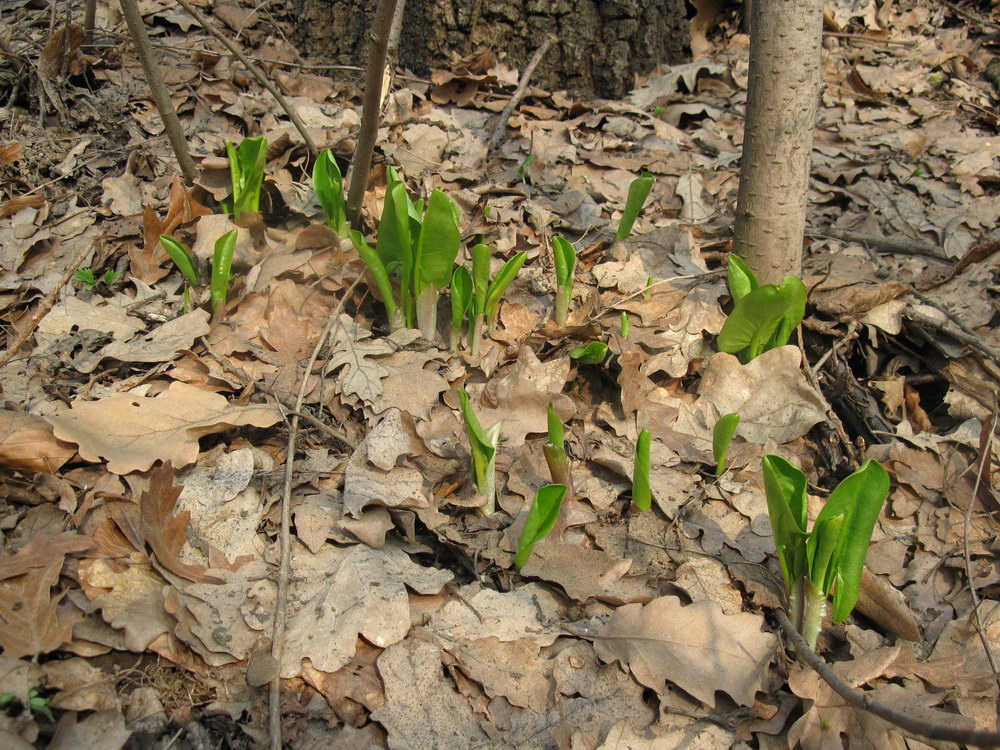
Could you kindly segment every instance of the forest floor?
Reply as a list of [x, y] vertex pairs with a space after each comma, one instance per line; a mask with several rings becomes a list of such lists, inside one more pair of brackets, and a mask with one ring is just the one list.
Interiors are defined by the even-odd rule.
[[[773, 612], [783, 600], [760, 468], [762, 455], [779, 454], [808, 472], [811, 515], [835, 484], [871, 457], [888, 469], [892, 487], [874, 533], [860, 608], [843, 623], [824, 627], [817, 649], [840, 675], [875, 699], [946, 726], [997, 730], [998, 684], [984, 645], [1000, 650], [996, 396], [1000, 379], [1000, 181], [996, 44], [1000, 25], [986, 2], [828, 2], [803, 278], [810, 303], [797, 337], [746, 364], [714, 347], [731, 304], [726, 282], [743, 130], [749, 40], [731, 9], [694, 36], [696, 62], [658, 70], [621, 101], [593, 101], [533, 88], [511, 118], [503, 145], [490, 153], [488, 138], [520, 75], [493, 54], [475, 54], [430, 77], [399, 76], [388, 99], [364, 212], [380, 217], [390, 163], [417, 197], [441, 187], [460, 207], [463, 239], [483, 238], [498, 265], [521, 250], [528, 256], [479, 355], [447, 349], [449, 310], [442, 302], [438, 342], [406, 329], [387, 334], [384, 308], [361, 280], [358, 253], [326, 227], [309, 178], [313, 161], [282, 109], [211, 36], [169, 0], [139, 3], [201, 174], [193, 189], [182, 184], [116, 3], [99, 1], [95, 44], [85, 48], [72, 3], [4, 2], [0, 59], [0, 305], [6, 329], [0, 438], [0, 745], [6, 748], [249, 748], [268, 744], [268, 682], [280, 674], [282, 732], [287, 748], [894, 748], [927, 746], [846, 703], [783, 647]], [[258, 61], [323, 147], [348, 166], [360, 120], [359, 72], [316, 68], [287, 42], [294, 20], [267, 3], [216, 1], [211, 21]], [[203, 265], [232, 221], [218, 206], [230, 191], [224, 143], [259, 134], [269, 140], [262, 222], [240, 228], [228, 305], [213, 322], [199, 288], [187, 313], [182, 278], [158, 242], [163, 233], [186, 242]], [[520, 572], [512, 561], [532, 498], [550, 480], [543, 456], [549, 403], [564, 424], [575, 492]], [[484, 429], [501, 422], [495, 514], [480, 514], [458, 402], [464, 388]], [[550, 323], [554, 297], [552, 236], [571, 240], [580, 255], [568, 325]], [[652, 510], [637, 512], [630, 502], [636, 438], [650, 428]], [[613, 239], [630, 183], [645, 170], [657, 179], [630, 238]], [[742, 415], [725, 474], [715, 477], [711, 429], [722, 414]], [[278, 602], [283, 507], [290, 516], [287, 602]], [[610, 347], [603, 362], [583, 364], [569, 353], [595, 340]], [[280, 660], [271, 656], [275, 611], [285, 615]]]

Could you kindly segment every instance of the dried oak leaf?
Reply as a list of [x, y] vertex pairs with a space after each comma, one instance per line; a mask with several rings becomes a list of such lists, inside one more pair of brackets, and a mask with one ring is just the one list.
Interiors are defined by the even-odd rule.
[[117, 393], [98, 401], [76, 402], [69, 409], [58, 415], [46, 417], [58, 439], [76, 443], [83, 459], [94, 462], [107, 458], [109, 471], [118, 474], [148, 470], [156, 460], [170, 461], [176, 468], [192, 464], [198, 458], [200, 437], [244, 425], [267, 427], [281, 420], [279, 410], [269, 405], [238, 406], [229, 404], [226, 397], [175, 381], [166, 392], [154, 398], [147, 398], [126, 393]]
[[683, 607], [678, 597], [663, 596], [644, 605], [630, 604], [619, 607], [598, 633], [594, 651], [606, 662], [617, 660], [628, 667], [640, 683], [659, 692], [663, 691], [668, 680], [709, 706], [715, 706], [715, 691], [723, 691], [743, 706], [753, 705], [756, 691], [760, 689], [778, 642], [774, 634], [761, 632], [762, 617], [748, 613], [726, 615], [715, 602], [701, 601]]
[[15, 470], [27, 472], [55, 472], [77, 452], [74, 445], [56, 439], [50, 426], [42, 418], [27, 413], [2, 410], [0, 414], [0, 465]]
[[[57, 550], [52, 550], [43, 566], [32, 566], [26, 573], [3, 581], [0, 585], [0, 648], [6, 658], [18, 658], [46, 653], [54, 650], [72, 638], [73, 619], [58, 616], [57, 610], [63, 594], [51, 595], [51, 589], [58, 583], [65, 556]], [[15, 555], [15, 559], [26, 551], [27, 547]], [[33, 558], [38, 551], [28, 551]]]

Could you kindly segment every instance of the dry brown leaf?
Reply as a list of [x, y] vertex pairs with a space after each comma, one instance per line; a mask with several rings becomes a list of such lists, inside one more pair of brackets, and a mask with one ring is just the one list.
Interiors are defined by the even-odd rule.
[[58, 612], [58, 606], [64, 594], [51, 595], [51, 590], [58, 582], [65, 555], [55, 551], [43, 567], [33, 567], [26, 573], [0, 582], [0, 646], [3, 650], [3, 655], [10, 658], [33, 656], [53, 651], [72, 638], [73, 620]]
[[59, 689], [59, 693], [51, 698], [55, 707], [70, 711], [121, 711], [122, 706], [115, 689], [115, 679], [110, 675], [106, 674], [83, 658], [73, 658], [65, 660], [50, 662], [44, 665], [47, 687]]
[[237, 406], [229, 404], [224, 396], [175, 381], [159, 397], [147, 398], [126, 393], [117, 393], [97, 401], [77, 401], [59, 415], [47, 417], [57, 438], [78, 444], [81, 457], [93, 463], [107, 458], [109, 470], [117, 474], [148, 470], [156, 460], [168, 461], [178, 468], [195, 462], [199, 454], [198, 438], [240, 426], [268, 427], [281, 420], [281, 415], [275, 407], [268, 405]]
[[0, 558], [0, 580], [4, 580], [25, 574], [34, 569], [48, 567], [56, 556], [63, 557], [92, 549], [96, 544], [93, 538], [77, 533], [68, 532], [54, 536], [35, 535], [16, 554]]
[[0, 464], [10, 469], [27, 472], [55, 472], [77, 452], [74, 444], [56, 439], [53, 433], [52, 426], [43, 419], [27, 413], [2, 410], [0, 414]]
[[717, 604], [705, 600], [684, 607], [678, 597], [666, 596], [651, 601], [648, 605], [631, 604], [618, 608], [599, 632], [594, 648], [603, 661], [617, 660], [629, 667], [639, 683], [662, 693], [668, 680], [709, 706], [715, 706], [715, 691], [723, 691], [743, 706], [753, 705], [756, 691], [761, 689], [778, 642], [774, 634], [762, 632], [763, 617], [748, 613], [725, 615]]

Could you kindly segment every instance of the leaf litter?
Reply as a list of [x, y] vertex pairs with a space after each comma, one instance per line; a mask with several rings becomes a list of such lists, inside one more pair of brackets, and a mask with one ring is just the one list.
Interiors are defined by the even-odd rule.
[[[745, 365], [713, 348], [727, 305], [723, 273], [737, 189], [749, 43], [736, 14], [695, 2], [693, 63], [655, 71], [622, 101], [589, 101], [535, 88], [512, 117], [497, 159], [484, 158], [493, 117], [519, 74], [489, 54], [480, 73], [438, 69], [429, 81], [403, 79], [389, 99], [378, 144], [412, 187], [445, 189], [461, 207], [463, 229], [485, 235], [499, 263], [523, 249], [529, 255], [476, 359], [463, 343], [457, 358], [403, 330], [387, 336], [380, 306], [359, 286], [315, 369], [301, 368], [360, 266], [355, 251], [325, 227], [308, 179], [308, 157], [282, 111], [179, 9], [158, 0], [144, 6], [195, 153], [205, 155], [198, 184], [189, 188], [143, 143], [163, 127], [149, 101], [125, 111], [118, 94], [142, 75], [131, 51], [103, 42], [85, 52], [75, 34], [47, 37], [38, 23], [16, 40], [61, 87], [60, 105], [86, 96], [62, 71], [88, 75], [121, 122], [97, 122], [86, 106], [54, 109], [77, 140], [53, 142], [18, 105], [0, 160], [8, 184], [0, 208], [0, 307], [15, 331], [42, 315], [20, 355], [2, 360], [6, 420], [1, 433], [0, 675], [20, 707], [38, 689], [61, 717], [55, 732], [27, 708], [0, 715], [3, 736], [50, 746], [117, 748], [143, 727], [135, 708], [183, 727], [197, 708], [174, 700], [169, 679], [138, 689], [129, 680], [135, 657], [163, 659], [208, 695], [197, 721], [228, 717], [233, 742], [263, 743], [267, 680], [279, 673], [298, 708], [282, 716], [292, 746], [458, 747], [882, 747], [904, 741], [882, 721], [850, 708], [813, 672], [788, 661], [767, 615], [781, 589], [758, 466], [763, 453], [779, 453], [803, 466], [819, 495], [845, 473], [851, 457], [880, 459], [895, 480], [872, 544], [859, 616], [824, 631], [819, 645], [842, 677], [896, 708], [958, 726], [995, 728], [997, 689], [977, 628], [996, 644], [996, 441], [985, 441], [997, 389], [997, 226], [996, 90], [981, 73], [991, 60], [978, 32], [996, 23], [922, 3], [828, 2], [824, 92], [816, 136], [804, 281], [810, 292], [804, 349], [780, 347]], [[231, 222], [212, 208], [229, 190], [223, 143], [248, 133], [269, 138], [268, 189], [275, 197], [260, 225], [240, 228], [230, 310], [214, 328], [201, 308], [184, 315], [181, 281], [158, 242], [160, 233], [179, 237], [203, 259]], [[317, 140], [346, 164], [358, 126], [359, 93], [352, 85], [266, 62]], [[532, 497], [549, 478], [541, 456], [549, 401], [565, 425], [576, 491], [519, 575], [512, 555]], [[467, 391], [482, 425], [502, 422], [496, 517], [479, 516], [456, 392]], [[269, 664], [278, 553], [280, 467], [294, 461], [292, 574], [284, 659]], [[214, 17], [265, 60], [292, 62], [297, 56], [246, 3], [216, 3]], [[580, 259], [568, 327], [549, 324], [554, 290], [550, 241], [557, 232], [575, 240]], [[652, 512], [629, 511], [632, 456], [641, 429], [650, 428]], [[295, 456], [287, 456], [282, 421], [303, 377], [309, 413], [351, 441], [308, 426]], [[630, 238], [613, 241], [630, 182], [647, 169], [657, 180]], [[719, 415], [741, 413], [726, 475], [715, 479], [710, 437]], [[73, 264], [121, 274], [106, 290], [59, 286]], [[594, 340], [608, 342], [612, 356], [601, 366], [574, 364], [567, 353]], [[369, 216], [379, 216], [387, 178], [377, 167], [364, 204]], [[99, 38], [122, 30], [100, 3]], [[618, 330], [622, 310], [631, 318], [628, 338]], [[125, 163], [101, 147], [133, 152]]]

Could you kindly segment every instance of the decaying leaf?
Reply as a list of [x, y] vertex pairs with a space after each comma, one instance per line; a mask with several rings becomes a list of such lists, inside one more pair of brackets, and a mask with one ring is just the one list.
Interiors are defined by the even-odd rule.
[[52, 426], [43, 419], [27, 413], [2, 410], [0, 414], [0, 464], [14, 470], [29, 472], [55, 472], [76, 453], [76, 448], [72, 443], [59, 440], [53, 434]]

